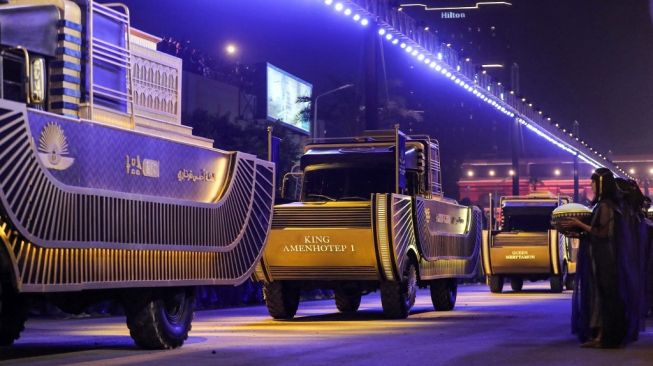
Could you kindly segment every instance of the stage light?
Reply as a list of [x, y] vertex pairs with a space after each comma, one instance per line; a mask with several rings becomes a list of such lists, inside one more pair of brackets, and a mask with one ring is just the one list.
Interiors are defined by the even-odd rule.
[[369, 24], [369, 20], [367, 19], [362, 19], [361, 21], [361, 25], [363, 26], [367, 26]]
[[342, 11], [344, 7], [345, 6], [341, 3], [336, 3], [335, 7], [334, 7], [336, 11]]
[[356, 14], [353, 16], [353, 20], [355, 21], [359, 21], [361, 18], [362, 17], [358, 14]]
[[467, 173], [468, 178], [469, 177], [473, 177], [474, 176], [474, 172], [471, 170], [470, 169]]
[[351, 9], [347, 8], [346, 10], [345, 8], [344, 15], [348, 16], [351, 15], [352, 11]]
[[386, 30], [382, 28], [381, 27], [378, 31], [378, 34], [382, 36], [386, 33]]
[[331, 5], [333, 2], [333, 0], [326, 0], [323, 2], [327, 5]]

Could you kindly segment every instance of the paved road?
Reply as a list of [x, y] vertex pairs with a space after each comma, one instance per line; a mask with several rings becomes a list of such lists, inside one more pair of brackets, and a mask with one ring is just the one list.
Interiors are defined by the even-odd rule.
[[545, 283], [525, 284], [523, 293], [490, 294], [485, 286], [460, 286], [457, 307], [453, 312], [434, 312], [427, 291], [421, 290], [411, 316], [405, 320], [387, 320], [382, 317], [378, 293], [366, 296], [359, 312], [350, 316], [339, 315], [332, 301], [302, 302], [297, 319], [290, 321], [271, 321], [264, 306], [197, 312], [189, 340], [181, 349], [169, 351], [142, 351], [133, 345], [122, 317], [65, 320], [31, 319], [20, 340], [11, 348], [0, 348], [0, 364], [23, 365], [155, 365], [159, 366], [232, 365], [500, 365], [653, 365], [653, 321], [649, 321], [649, 329], [636, 344], [617, 350], [581, 349], [573, 336], [569, 334], [570, 293], [549, 294]]

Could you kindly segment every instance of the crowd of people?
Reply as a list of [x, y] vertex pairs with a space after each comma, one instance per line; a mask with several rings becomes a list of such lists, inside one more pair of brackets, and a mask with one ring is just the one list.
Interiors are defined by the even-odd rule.
[[577, 236], [581, 237], [579, 250], [575, 285], [572, 303], [572, 332], [577, 335], [583, 347], [600, 348], [616, 348], [637, 340], [645, 325], [645, 319], [651, 305], [647, 292], [648, 271], [653, 227], [653, 223], [647, 219], [647, 211], [651, 202], [649, 198], [643, 195], [635, 181], [616, 178], [608, 168], [598, 168], [591, 177], [594, 207], [590, 222], [584, 222], [577, 218], [569, 218], [561, 225], [570, 232], [578, 230]]
[[183, 69], [203, 76], [204, 77], [225, 82], [231, 84], [239, 86], [244, 86], [252, 80], [251, 75], [253, 69], [251, 66], [240, 63], [238, 59], [221, 58], [209, 55], [193, 46], [190, 41], [182, 41], [169, 37], [165, 37], [158, 45], [158, 50], [183, 59]]

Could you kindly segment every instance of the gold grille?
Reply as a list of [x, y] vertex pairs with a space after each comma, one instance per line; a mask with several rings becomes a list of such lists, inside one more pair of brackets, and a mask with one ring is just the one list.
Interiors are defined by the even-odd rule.
[[493, 239], [493, 246], [547, 246], [549, 240], [547, 231], [544, 233], [516, 233], [518, 234], [503, 233], [497, 234]]
[[371, 217], [370, 206], [360, 207], [325, 207], [310, 205], [295, 207], [284, 206], [275, 207], [272, 225], [272, 228], [301, 227], [326, 227], [330, 228], [345, 227], [349, 228], [354, 227], [371, 228]]

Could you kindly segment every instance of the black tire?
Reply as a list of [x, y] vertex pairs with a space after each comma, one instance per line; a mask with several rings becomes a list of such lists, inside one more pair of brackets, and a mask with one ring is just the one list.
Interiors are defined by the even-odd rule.
[[561, 293], [563, 290], [563, 280], [561, 275], [552, 275], [549, 280], [550, 280], [550, 284], [551, 290], [554, 293]]
[[414, 304], [417, 290], [417, 270], [415, 264], [410, 260], [401, 281], [388, 281], [382, 282], [380, 287], [382, 304], [384, 315], [389, 318], [396, 319], [405, 319], [409, 314], [410, 310]]
[[336, 306], [339, 311], [343, 313], [352, 313], [357, 311], [359, 307], [361, 302], [362, 294], [359, 289], [337, 288], [334, 290], [334, 294]]
[[565, 277], [565, 289], [571, 291], [575, 290], [574, 289], [575, 283], [575, 276], [576, 275], [567, 273], [567, 274]]
[[515, 278], [511, 278], [511, 287], [514, 292], [519, 292], [522, 290], [523, 286], [523, 278], [519, 278], [517, 277]]
[[431, 281], [430, 288], [431, 299], [435, 310], [438, 311], [450, 311], [454, 309], [457, 296], [457, 280], [449, 278], [450, 279], [440, 279]]
[[19, 338], [20, 334], [24, 329], [24, 325], [27, 319], [28, 307], [24, 296], [17, 293], [12, 286], [5, 282], [0, 282], [0, 346], [11, 346], [13, 342]]
[[493, 293], [501, 293], [503, 290], [504, 282], [504, 278], [501, 276], [496, 275], [492, 275], [490, 276], [489, 277], [489, 283], [490, 291]]
[[275, 319], [292, 319], [295, 315], [298, 308], [300, 296], [300, 291], [299, 287], [293, 286], [290, 283], [281, 281], [274, 281], [264, 285], [263, 292], [265, 301], [269, 314]]
[[180, 347], [188, 337], [191, 326], [195, 304], [195, 288], [163, 288], [143, 292], [134, 299], [126, 299], [125, 304], [127, 323], [131, 336], [139, 347], [147, 349], [171, 349]]

